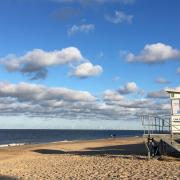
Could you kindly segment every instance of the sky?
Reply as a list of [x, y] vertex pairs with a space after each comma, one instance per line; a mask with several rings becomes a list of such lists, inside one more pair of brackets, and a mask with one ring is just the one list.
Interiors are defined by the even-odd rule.
[[54, 129], [142, 129], [139, 116], [143, 114], [165, 115], [170, 113], [170, 104], [168, 96], [165, 90], [169, 88], [180, 90], [180, 24], [179, 20], [180, 14], [180, 0], [174, 0], [81, 0], [0, 0], [0, 128], [5, 128]]

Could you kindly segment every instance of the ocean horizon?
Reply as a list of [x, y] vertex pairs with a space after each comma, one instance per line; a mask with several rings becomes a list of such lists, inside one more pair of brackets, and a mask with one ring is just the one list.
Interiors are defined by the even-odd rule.
[[116, 137], [129, 137], [142, 136], [143, 132], [142, 130], [98, 130], [72, 129], [21, 129], [0, 129], [0, 147], [11, 146], [27, 144], [37, 144], [54, 142], [63, 141], [63, 142], [68, 141], [88, 140], [103, 139], [111, 138], [113, 135], [114, 139]]

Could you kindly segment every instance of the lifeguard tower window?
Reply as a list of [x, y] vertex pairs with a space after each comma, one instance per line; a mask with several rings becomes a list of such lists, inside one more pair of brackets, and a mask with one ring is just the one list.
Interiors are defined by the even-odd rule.
[[180, 115], [180, 99], [172, 99], [172, 114], [175, 115]]

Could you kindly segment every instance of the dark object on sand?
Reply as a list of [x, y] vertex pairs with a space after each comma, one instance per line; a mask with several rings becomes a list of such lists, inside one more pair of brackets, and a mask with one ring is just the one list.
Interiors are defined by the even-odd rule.
[[111, 134], [111, 137], [114, 138], [116, 137], [116, 134]]

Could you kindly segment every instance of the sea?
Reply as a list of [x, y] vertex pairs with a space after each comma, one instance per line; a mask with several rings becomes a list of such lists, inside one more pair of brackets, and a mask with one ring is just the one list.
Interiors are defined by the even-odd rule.
[[87, 140], [104, 139], [108, 138], [125, 137], [129, 137], [142, 136], [143, 132], [144, 131], [138, 130], [59, 130], [39, 129], [0, 129], [0, 147], [10, 146], [14, 146], [28, 144], [37, 144], [53, 142], [66, 142], [70, 141]]

